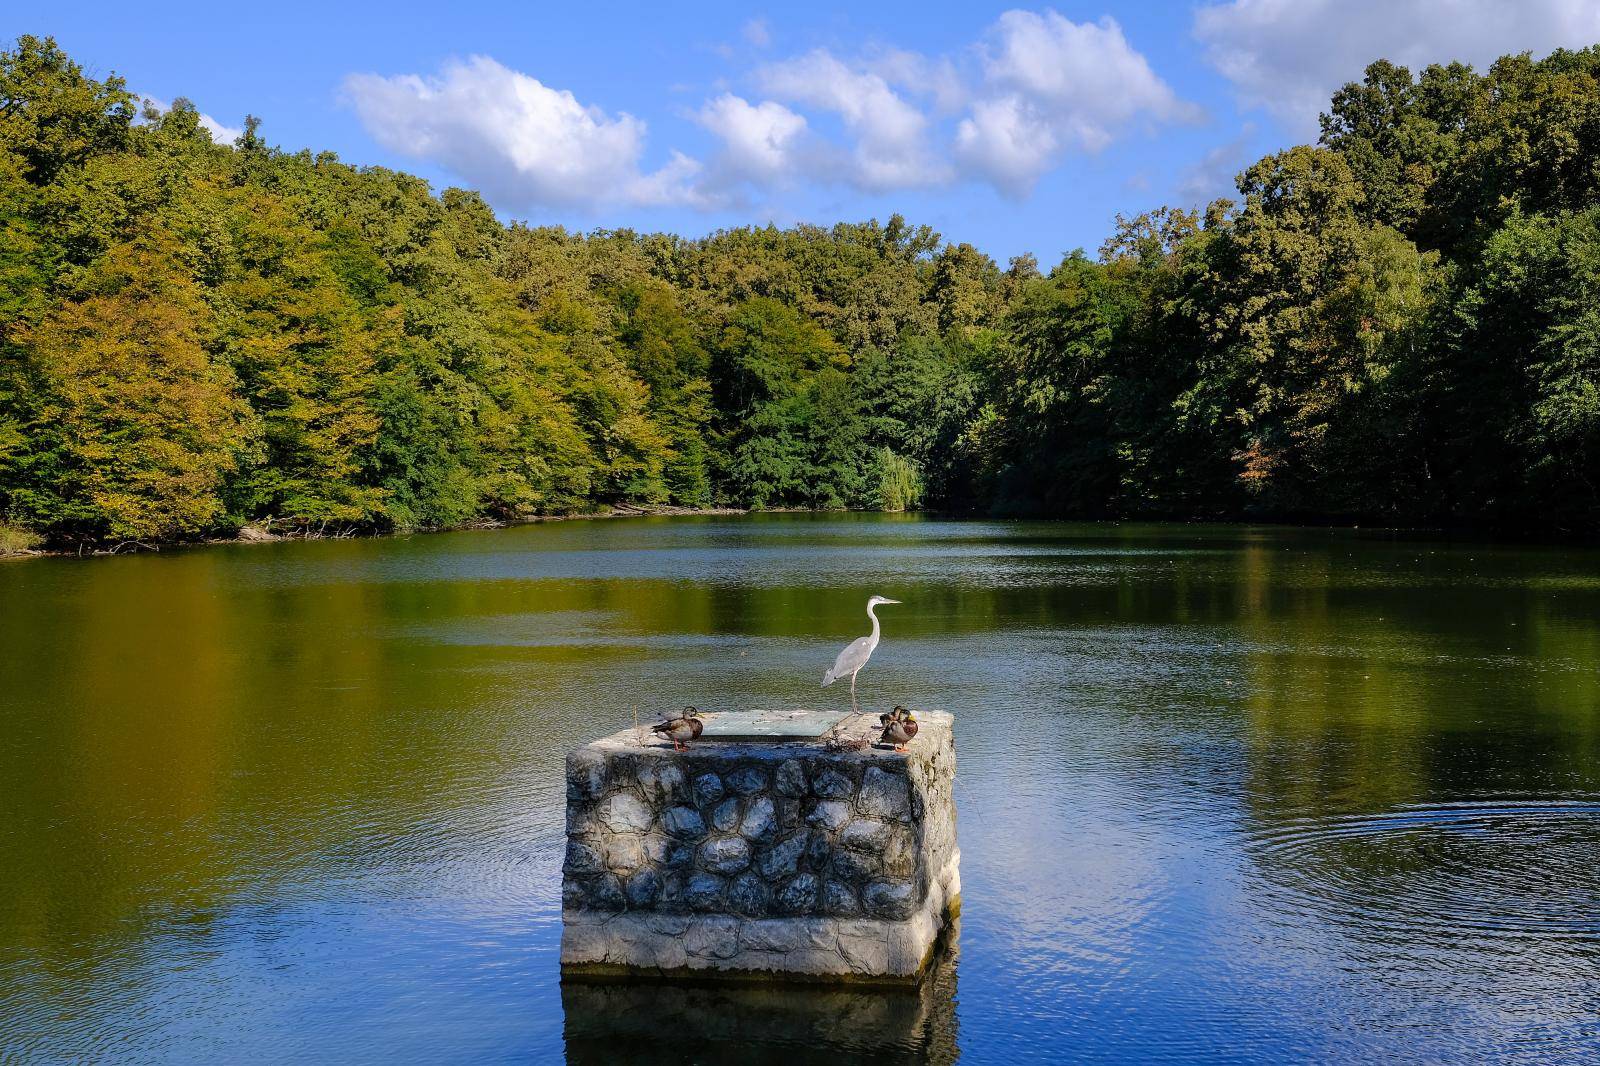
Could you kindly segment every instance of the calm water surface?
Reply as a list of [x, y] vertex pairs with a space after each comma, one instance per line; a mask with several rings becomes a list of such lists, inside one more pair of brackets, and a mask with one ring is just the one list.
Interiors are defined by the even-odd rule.
[[[0, 565], [0, 1060], [718, 1062], [1303, 1061], [1578, 1061], [1600, 1057], [1600, 551], [1499, 547], [1330, 531], [935, 522], [874, 516], [573, 522], [406, 539], [229, 547], [97, 560], [38, 559]], [[865, 630], [869, 593], [900, 598], [861, 685], [867, 703], [943, 707], [956, 713], [965, 914], [932, 979], [917, 995], [560, 985], [557, 966], [564, 750], [670, 706], [842, 705], [844, 693], [814, 686], [839, 646]]]

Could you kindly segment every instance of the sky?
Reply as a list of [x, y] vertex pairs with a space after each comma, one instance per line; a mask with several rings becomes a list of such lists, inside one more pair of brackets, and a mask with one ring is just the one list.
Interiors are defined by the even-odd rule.
[[1079, 246], [1093, 253], [1116, 220], [1164, 204], [1194, 207], [1231, 192], [1233, 175], [1263, 154], [1314, 140], [1328, 95], [1379, 56], [1414, 67], [1458, 58], [1482, 68], [1502, 53], [1600, 44], [1600, 0], [1105, 0], [1037, 6], [934, 2], [623, 4], [281, 2], [255, 5], [8, 1], [0, 10], [0, 36], [51, 35], [93, 75], [120, 74], [133, 91], [162, 105], [182, 95], [196, 103], [216, 139], [231, 139], [250, 113], [261, 118], [261, 136], [287, 150], [331, 151], [350, 164], [388, 166], [482, 192], [502, 218], [583, 230], [625, 227], [693, 236], [744, 224], [881, 220], [896, 212], [1004, 261], [1031, 252], [1047, 267]]

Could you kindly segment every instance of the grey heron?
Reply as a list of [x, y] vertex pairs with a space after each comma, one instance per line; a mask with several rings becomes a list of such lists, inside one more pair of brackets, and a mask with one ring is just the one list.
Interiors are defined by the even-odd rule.
[[881, 605], [897, 604], [901, 602], [874, 594], [868, 601], [867, 614], [872, 623], [871, 633], [850, 643], [839, 654], [833, 666], [824, 675], [822, 686], [826, 687], [846, 675], [850, 676], [852, 711], [859, 711], [855, 691], [856, 676], [870, 658], [880, 639], [880, 624], [874, 609]]

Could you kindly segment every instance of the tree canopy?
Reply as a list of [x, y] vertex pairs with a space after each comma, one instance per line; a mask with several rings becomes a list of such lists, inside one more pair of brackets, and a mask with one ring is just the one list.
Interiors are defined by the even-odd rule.
[[1006, 265], [907, 221], [726, 229], [702, 238], [502, 223], [476, 193], [269, 145], [253, 117], [233, 145], [214, 144], [188, 101], [142, 111], [119, 77], [91, 78], [50, 40], [24, 36], [0, 56], [0, 521], [65, 545], [207, 536], [258, 522], [297, 531], [417, 529], [628, 504], [945, 510], [1097, 517], [1238, 517], [1461, 525], [1590, 535], [1600, 524], [1600, 48], [1504, 57], [1482, 74], [1458, 63], [1413, 72], [1381, 60], [1332, 96], [1318, 145], [1292, 147], [1254, 163], [1238, 177], [1239, 196], [1194, 212], [1166, 206], [1118, 224], [1095, 258], [1077, 251], [1043, 274], [1029, 256]]

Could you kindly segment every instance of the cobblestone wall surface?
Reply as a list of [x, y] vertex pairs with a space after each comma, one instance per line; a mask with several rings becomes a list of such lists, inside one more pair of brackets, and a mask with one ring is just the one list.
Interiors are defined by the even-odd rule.
[[[702, 740], [683, 752], [629, 730], [587, 745], [570, 754], [567, 765], [568, 836], [563, 879], [563, 965], [577, 972], [692, 969], [775, 971], [819, 977], [909, 977], [918, 974], [959, 896], [953, 784], [955, 761], [950, 715], [924, 711], [920, 731], [905, 754], [879, 749], [831, 751], [818, 741], [747, 743]], [[876, 721], [864, 715], [846, 721], [842, 734], [862, 738], [877, 734]]]
[[953, 751], [947, 715], [927, 714], [908, 755], [871, 748], [856, 752], [829, 752], [816, 742], [743, 744], [701, 741], [682, 754], [659, 742], [638, 743], [631, 730], [578, 749], [568, 759], [568, 840], [564, 869], [563, 906], [574, 910], [730, 914], [746, 917], [807, 917], [909, 919], [928, 896], [930, 877], [942, 870], [954, 850]]

